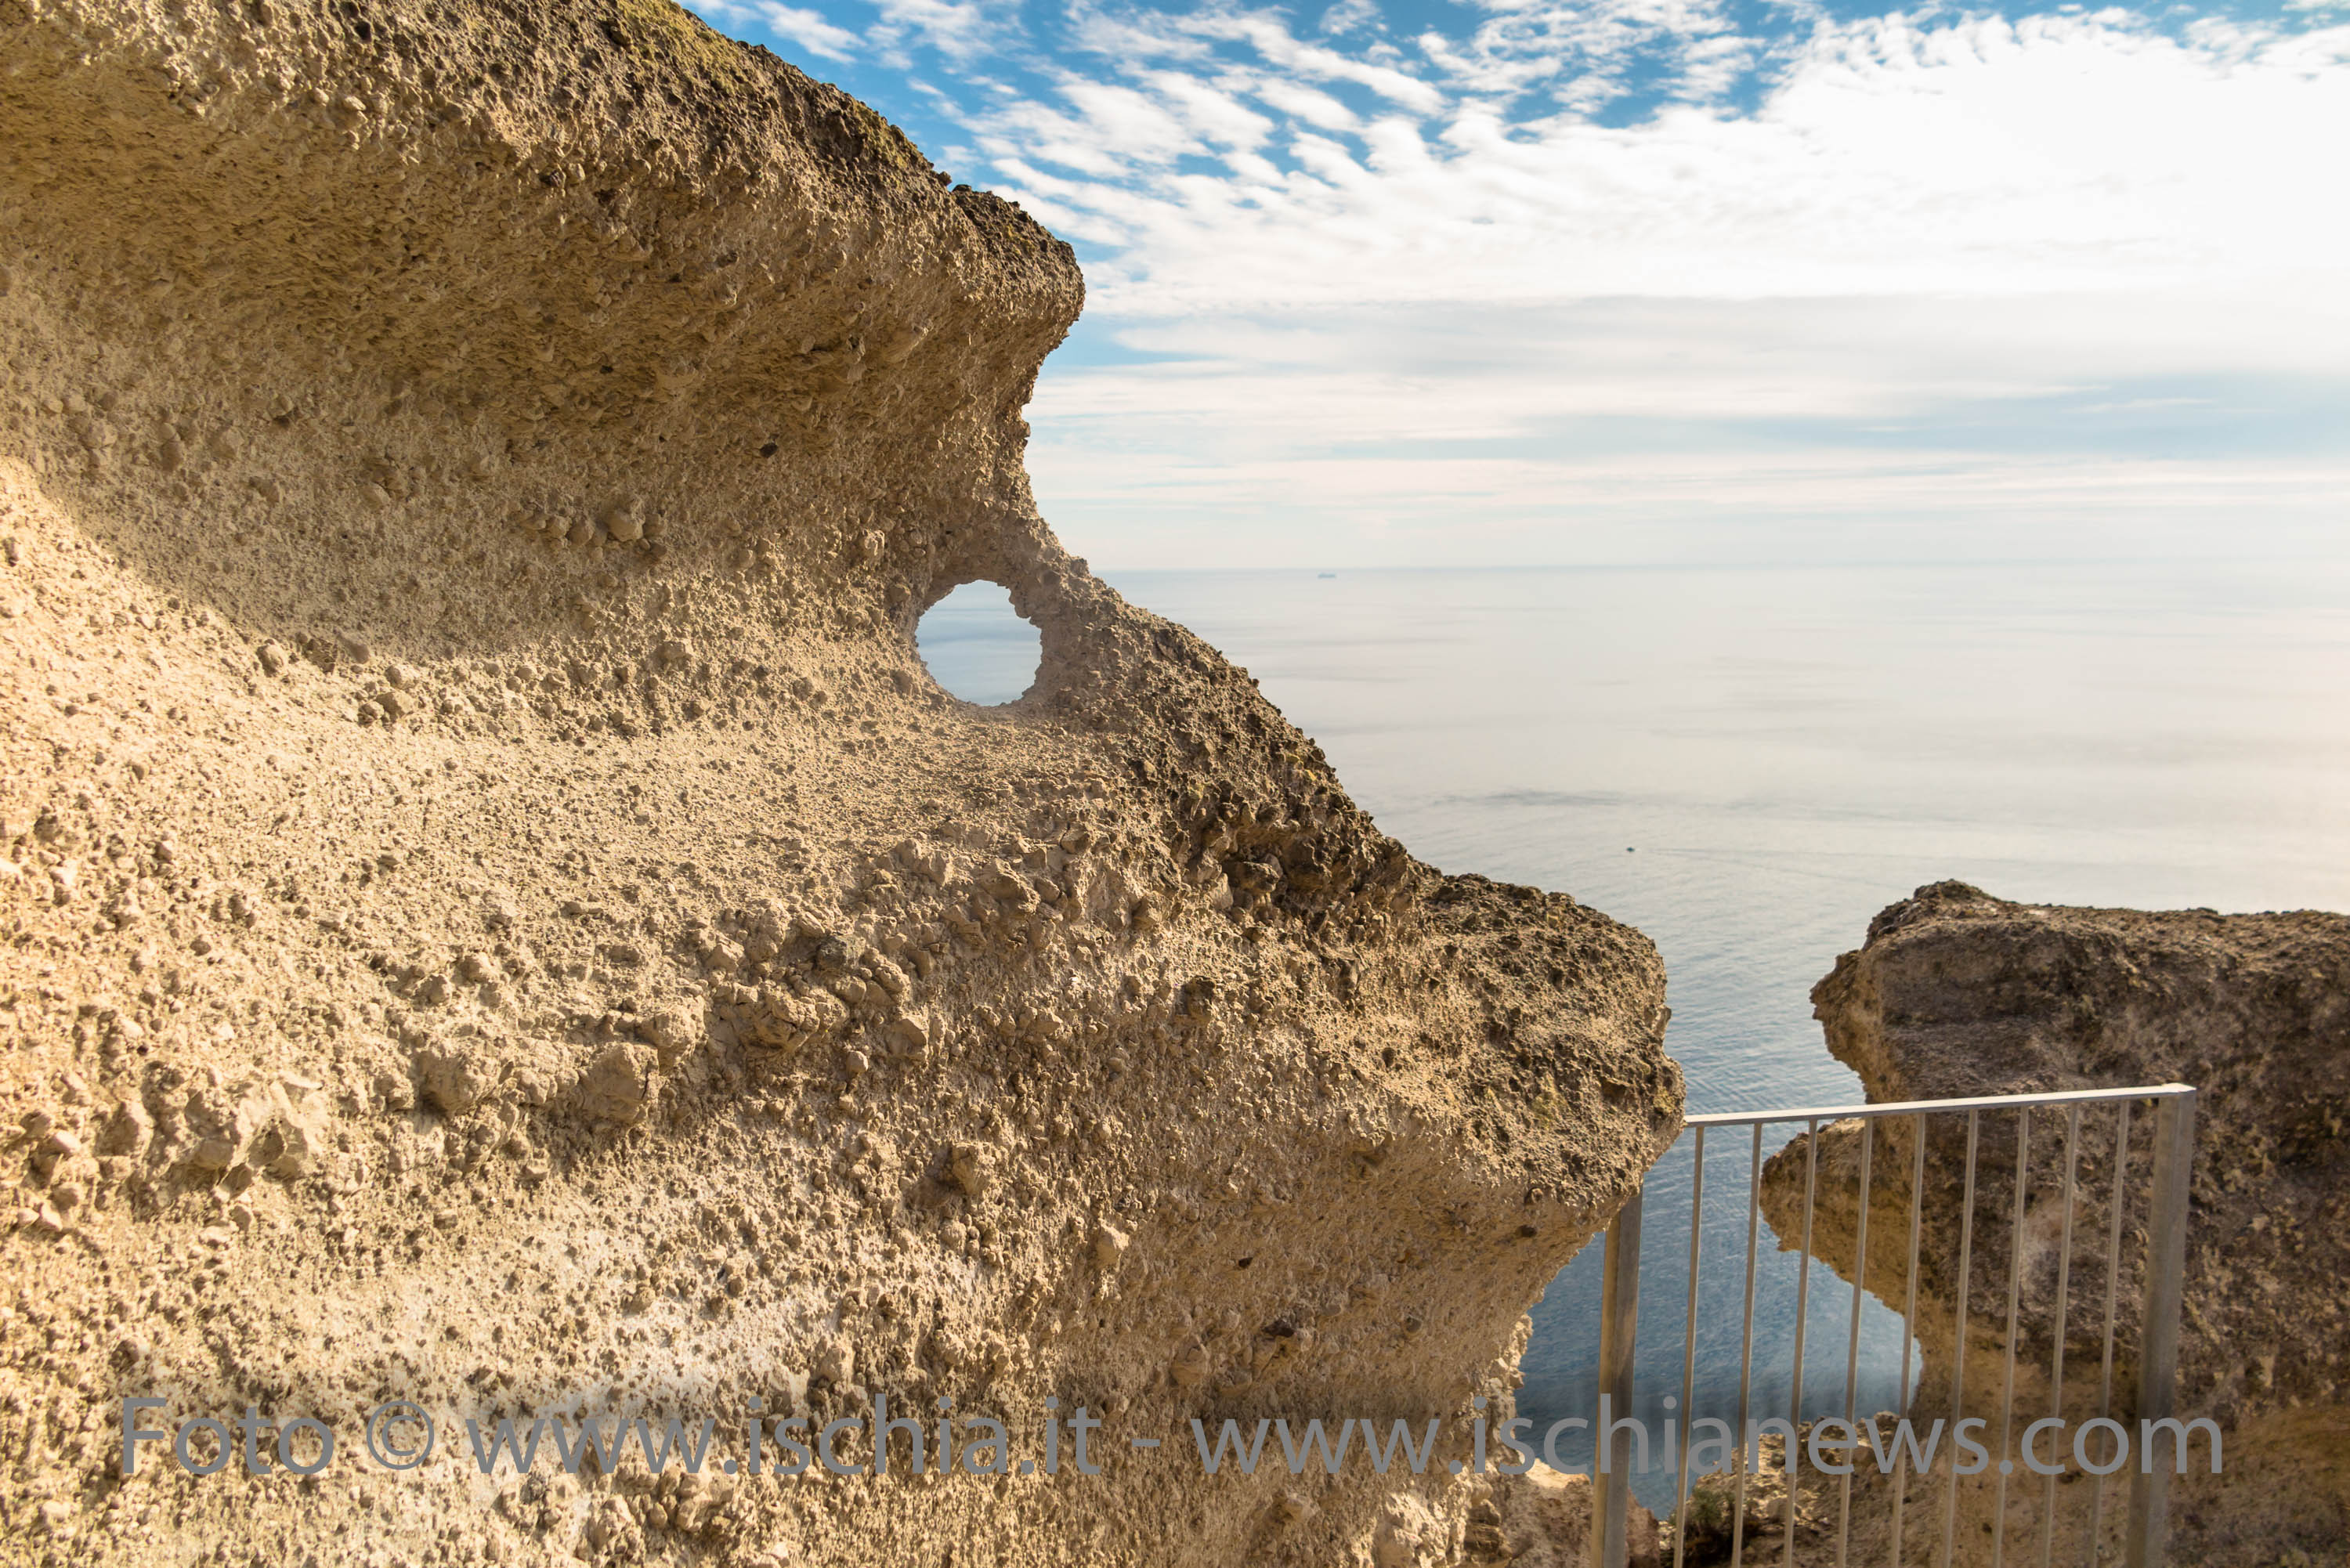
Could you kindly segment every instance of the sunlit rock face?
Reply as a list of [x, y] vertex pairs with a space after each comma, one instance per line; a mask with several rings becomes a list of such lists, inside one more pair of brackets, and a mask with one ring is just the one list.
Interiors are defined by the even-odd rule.
[[[1682, 1103], [1651, 945], [1566, 896], [1436, 874], [1379, 832], [1249, 678], [1188, 633], [1125, 603], [1053, 539], [1027, 493], [1020, 409], [1082, 299], [1071, 252], [1006, 202], [952, 186], [869, 109], [665, 5], [9, 4], [0, 88], [0, 664], [15, 685], [0, 753], [0, 988], [16, 1210], [0, 1253], [0, 1393], [16, 1411], [8, 1554], [29, 1561], [552, 1562], [1432, 1563], [1507, 1546], [1484, 1480], [1450, 1475], [1472, 1413], [1505, 1417], [1528, 1305], [1673, 1136]], [[825, 1425], [883, 1399], [975, 1438], [1002, 1422], [1010, 1474], [654, 1477], [639, 1452], [482, 1473], [465, 1422], [712, 1417], [739, 1466], [749, 1414]], [[1199, 1476], [1189, 1420], [1448, 1417], [1427, 1474]], [[938, 690], [912, 641], [923, 608], [974, 579], [1002, 583], [1044, 635], [1038, 682], [1020, 703], [978, 710]], [[190, 1476], [157, 1444], [123, 1480], [116, 1400], [153, 1393], [146, 1422], [314, 1416], [339, 1442], [317, 1482], [245, 1475]], [[366, 1413], [397, 1397], [440, 1423], [433, 1457], [396, 1475], [362, 1452]], [[1080, 1405], [1105, 1423], [1078, 1476], [1066, 1421]], [[1038, 1471], [1047, 1420], [1062, 1421], [1059, 1474]]]
[[[2184, 1414], [2213, 1417], [2225, 1431], [2223, 1473], [2176, 1482], [2171, 1515], [2178, 1561], [2262, 1563], [2342, 1540], [2350, 1527], [2350, 1417], [2344, 1401], [2350, 1325], [2340, 1285], [2350, 1259], [2343, 1221], [2350, 1206], [2350, 918], [2314, 912], [2230, 916], [2030, 906], [1947, 881], [1887, 909], [1812, 994], [1831, 1052], [1861, 1075], [1872, 1101], [1893, 1102], [2184, 1082], [2200, 1089], [2177, 1402]], [[2012, 1113], [1985, 1113], [1979, 1128], [1963, 1410], [1996, 1418], [2009, 1380], [2006, 1329], [2011, 1267], [2017, 1269], [2017, 1426], [2049, 1413], [2060, 1272], [2066, 1273], [2064, 1415], [2077, 1427], [2099, 1409], [2115, 1165], [2113, 1110], [2085, 1111], [2071, 1151], [2075, 1193], [2067, 1253], [2064, 1189], [2070, 1125], [2064, 1111], [2036, 1112], [2030, 1127], [2021, 1253], [2015, 1246], [2016, 1125]], [[1920, 1418], [1951, 1413], [1966, 1154], [1965, 1116], [1939, 1116], [1929, 1125], [1919, 1244]], [[1857, 1248], [1860, 1123], [1823, 1127], [1815, 1158], [1800, 1138], [1766, 1167], [1764, 1209], [1783, 1238], [1799, 1235], [1806, 1179], [1814, 1185], [1814, 1251], [1849, 1282]], [[1868, 1220], [1867, 1288], [1898, 1310], [1906, 1298], [1914, 1147], [1907, 1118], [1878, 1122]], [[2153, 1122], [2141, 1107], [2132, 1125], [2118, 1271], [2113, 1405], [2128, 1421], [2137, 1366]], [[1988, 1553], [1999, 1479], [1994, 1470], [1961, 1487], [1964, 1530]], [[2085, 1539], [2092, 1490], [2077, 1476], [2058, 1487], [2062, 1540]], [[2127, 1477], [2117, 1475], [2107, 1496], [2106, 1531], [2116, 1535]], [[2009, 1487], [2037, 1520], [2043, 1482], [2027, 1476]], [[1870, 1529], [1882, 1529], [1887, 1488], [1864, 1485]]]

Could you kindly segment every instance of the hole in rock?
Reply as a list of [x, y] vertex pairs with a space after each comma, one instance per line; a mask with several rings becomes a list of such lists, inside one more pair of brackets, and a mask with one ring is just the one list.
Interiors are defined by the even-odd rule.
[[936, 682], [954, 696], [974, 704], [999, 705], [1019, 700], [1035, 680], [1042, 655], [1039, 629], [1014, 612], [1007, 588], [981, 580], [957, 587], [925, 612], [917, 628], [918, 649]]

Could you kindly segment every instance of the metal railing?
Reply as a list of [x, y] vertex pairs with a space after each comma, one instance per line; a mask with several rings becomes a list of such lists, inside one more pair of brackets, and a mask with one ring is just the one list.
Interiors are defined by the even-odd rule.
[[[2173, 1417], [2197, 1090], [2184, 1085], [1689, 1116], [1684, 1126], [1694, 1137], [1688, 1297], [1678, 1409], [1693, 1431], [1707, 1134], [1751, 1127], [1731, 1562], [1743, 1568], [1750, 1470], [1760, 1476], [1760, 1441], [1749, 1421], [1754, 1363], [1757, 1246], [1763, 1207], [1766, 1126], [1802, 1123], [1804, 1167], [1791, 1391], [1785, 1425], [1793, 1434], [1804, 1428], [1803, 1386], [1822, 1128], [1858, 1119], [1860, 1145], [1851, 1264], [1851, 1324], [1846, 1350], [1844, 1428], [1853, 1441], [1864, 1293], [1869, 1274], [1871, 1193], [1879, 1127], [1893, 1139], [1906, 1118], [1910, 1147], [1899, 1386], [1907, 1416], [1919, 1318], [1918, 1279], [1929, 1179], [1929, 1118], [1964, 1116], [1965, 1136], [1954, 1302], [1948, 1420], [1955, 1431], [1968, 1407], [1967, 1359], [1980, 1154], [1986, 1119], [2012, 1117], [2015, 1147], [1999, 1420], [2001, 1460], [1991, 1506], [1992, 1568], [2004, 1566], [2029, 1195], [2034, 1117], [2061, 1116], [2063, 1208], [2050, 1328], [2049, 1415], [2064, 1417], [2067, 1324], [2085, 1112], [2112, 1107], [2100, 1373], [2095, 1388], [2096, 1420], [2113, 1417], [2116, 1330], [2129, 1196], [2133, 1106], [2152, 1102], [2154, 1130], [2140, 1156], [2150, 1162], [2134, 1405], [2140, 1425]], [[1642, 1193], [1635, 1192], [1609, 1224], [1604, 1247], [1598, 1390], [1617, 1412], [1634, 1409]], [[1601, 1426], [1594, 1480], [1593, 1568], [1626, 1568], [1632, 1465], [1628, 1437]], [[2142, 1459], [2131, 1481], [2121, 1557], [2126, 1568], [2158, 1568], [2165, 1559], [2168, 1471]], [[1679, 1443], [1670, 1532], [1670, 1563], [1682, 1568], [1689, 1535], [1692, 1441]], [[1887, 1505], [1887, 1562], [1901, 1568], [1909, 1451], [1897, 1445]], [[1787, 1437], [1783, 1459], [1783, 1563], [1796, 1563], [1798, 1441]], [[2104, 1539], [2107, 1473], [2096, 1473], [2077, 1561], [2096, 1568]], [[2043, 1476], [2036, 1561], [2044, 1568], [2057, 1561], [2057, 1477]], [[1937, 1568], [1951, 1564], [1961, 1499], [1954, 1449], [1944, 1496]], [[1853, 1521], [1853, 1470], [1847, 1463], [1839, 1482], [1835, 1563], [1846, 1564]]]

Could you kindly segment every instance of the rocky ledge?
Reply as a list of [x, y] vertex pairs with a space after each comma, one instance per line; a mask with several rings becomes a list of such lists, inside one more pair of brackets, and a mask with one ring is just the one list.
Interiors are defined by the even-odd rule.
[[[2224, 1431], [2224, 1473], [2177, 1481], [2170, 1512], [2174, 1561], [2262, 1566], [2340, 1548], [2350, 1521], [2350, 918], [2317, 912], [2222, 916], [2208, 909], [2156, 913], [2022, 905], [1947, 881], [1886, 909], [1812, 994], [1831, 1053], [1859, 1074], [1873, 1103], [2186, 1082], [2199, 1090], [2177, 1404], [2183, 1415], [2212, 1417]], [[2047, 1412], [2064, 1235], [2065, 1116], [2042, 1112], [2029, 1134], [2018, 1318], [2017, 1410]], [[2002, 1392], [2016, 1156], [2014, 1117], [1987, 1113], [1981, 1122], [1964, 1399], [1968, 1411], [1995, 1414]], [[2066, 1323], [2065, 1414], [2076, 1424], [2095, 1414], [2102, 1355], [2115, 1116], [2085, 1112], [2077, 1145]], [[1965, 1154], [1964, 1117], [1940, 1117], [1928, 1133], [1918, 1334], [1925, 1353], [1918, 1415], [1950, 1411]], [[1906, 1122], [1879, 1123], [1868, 1226], [1867, 1285], [1881, 1302], [1904, 1301], [1913, 1146]], [[2115, 1407], [2127, 1420], [2136, 1375], [2152, 1129], [2141, 1116], [2131, 1135], [2118, 1294]], [[1851, 1121], [1820, 1131], [1814, 1251], [1849, 1281], [1855, 1263], [1861, 1125]], [[1783, 1239], [1798, 1235], [1810, 1145], [1797, 1139], [1765, 1171], [1765, 1210]], [[1961, 1541], [1988, 1553], [2000, 1500], [1995, 1473], [1963, 1489]], [[2077, 1473], [2057, 1488], [2063, 1540], [2085, 1539], [2093, 1490]], [[1874, 1482], [1861, 1487], [1856, 1529], [1880, 1539], [1889, 1501]], [[1825, 1541], [1842, 1505], [1833, 1489], [1807, 1497], [1801, 1511]], [[2009, 1487], [2010, 1520], [2038, 1521], [2041, 1483]], [[2105, 1510], [2106, 1531], [2117, 1543], [2119, 1476]], [[1925, 1532], [1939, 1539], [1944, 1469]]]

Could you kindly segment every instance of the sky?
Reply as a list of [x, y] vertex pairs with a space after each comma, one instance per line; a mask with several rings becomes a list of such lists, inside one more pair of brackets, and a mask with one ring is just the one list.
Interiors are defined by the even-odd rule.
[[1814, 0], [1345, 0], [1295, 6], [1107, 5], [1083, 0], [692, 0], [699, 15], [872, 103], [958, 179], [1014, 199], [1076, 247], [1088, 283], [1085, 316], [1039, 378], [1028, 462], [1042, 511], [1072, 550], [1107, 568], [2134, 558], [2350, 553], [2350, 2], [1887, 10]]

